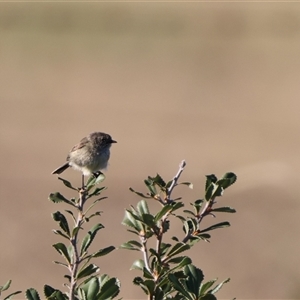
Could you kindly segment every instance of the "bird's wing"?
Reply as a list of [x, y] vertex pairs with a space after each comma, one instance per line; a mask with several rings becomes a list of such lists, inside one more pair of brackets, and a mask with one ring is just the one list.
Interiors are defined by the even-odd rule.
[[81, 141], [72, 148], [70, 152], [73, 152], [84, 147], [88, 142], [88, 141], [87, 137], [84, 137]]

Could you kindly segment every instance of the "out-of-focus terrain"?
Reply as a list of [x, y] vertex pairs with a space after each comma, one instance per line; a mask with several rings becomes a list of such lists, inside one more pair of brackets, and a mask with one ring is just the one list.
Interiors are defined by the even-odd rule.
[[[194, 182], [194, 190], [180, 188], [177, 194], [183, 196], [187, 203], [202, 197], [206, 173], [221, 176], [229, 170], [238, 174], [238, 182], [220, 200], [238, 210], [234, 215], [219, 214], [217, 221], [229, 220], [233, 226], [212, 233], [211, 243], [199, 243], [192, 252], [193, 262], [202, 269], [207, 280], [217, 277], [221, 280], [230, 276], [231, 280], [218, 294], [219, 298], [262, 299], [299, 299], [299, 291], [300, 165], [299, 153], [300, 141], [299, 95], [300, 63], [300, 5], [296, 3], [49, 3], [0, 3], [0, 129], [1, 147], [0, 200], [1, 268], [0, 283], [13, 278], [13, 290], [35, 287], [41, 292], [44, 283], [60, 288], [64, 271], [51, 262], [60, 258], [51, 245], [59, 240], [50, 230], [56, 227], [49, 214], [64, 207], [51, 204], [47, 199], [49, 192], [69, 193], [50, 172], [63, 163], [70, 148], [89, 132], [102, 131], [110, 133], [118, 143], [112, 147], [112, 154], [105, 184], [109, 188], [104, 194], [109, 197], [100, 207], [104, 212], [101, 221], [107, 228], [98, 234], [97, 246], [119, 245], [132, 237], [121, 224], [125, 209], [141, 200], [129, 192], [129, 186], [143, 191], [143, 179], [157, 172], [167, 179], [175, 175], [181, 160], [185, 159], [188, 164], [181, 180]], [[145, 295], [130, 282], [139, 272], [128, 271], [134, 259], [140, 258], [138, 252], [118, 250], [98, 261], [101, 271], [121, 278], [123, 299], [145, 299]], [[62, 175], [70, 181], [80, 184], [80, 173], [70, 170]]]

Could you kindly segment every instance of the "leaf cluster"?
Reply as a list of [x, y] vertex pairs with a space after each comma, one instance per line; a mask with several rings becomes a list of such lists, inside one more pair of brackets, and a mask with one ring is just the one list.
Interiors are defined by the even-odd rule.
[[[216, 299], [211, 296], [219, 290], [226, 280], [210, 290], [215, 281], [203, 282], [204, 277], [201, 270], [192, 265], [192, 259], [185, 253], [201, 240], [207, 241], [211, 238], [210, 231], [230, 226], [228, 221], [216, 223], [206, 228], [202, 228], [202, 222], [203, 218], [210, 215], [215, 217], [215, 213], [234, 213], [235, 209], [225, 206], [215, 207], [217, 197], [222, 196], [225, 190], [236, 181], [236, 174], [227, 172], [220, 180], [214, 175], [206, 175], [205, 191], [204, 198], [195, 200], [191, 205], [193, 210], [181, 210], [185, 205], [180, 198], [172, 199], [172, 193], [175, 187], [182, 184], [192, 188], [192, 184], [188, 182], [178, 183], [179, 178], [186, 164], [182, 163], [176, 176], [171, 180], [167, 182], [158, 174], [154, 177], [149, 176], [144, 180], [148, 193], [142, 193], [130, 188], [132, 192], [143, 198], [137, 203], [136, 208], [132, 206], [126, 210], [122, 224], [128, 227], [128, 231], [135, 235], [137, 239], [130, 240], [122, 244], [120, 248], [142, 252], [142, 259], [135, 260], [131, 268], [142, 271], [142, 276], [134, 278], [133, 282], [140, 287], [148, 295], [148, 299]], [[175, 218], [182, 222], [183, 231], [181, 236], [171, 236], [172, 243], [164, 243], [164, 237], [170, 227], [170, 221]], [[156, 200], [160, 205], [160, 209], [154, 213], [149, 212], [147, 201]], [[148, 245], [151, 239], [153, 241], [152, 246]]]
[[[71, 299], [96, 300], [113, 299], [118, 295], [120, 288], [120, 281], [116, 278], [110, 278], [107, 274], [99, 275], [100, 268], [96, 264], [92, 263], [92, 259], [106, 255], [116, 248], [112, 245], [89, 253], [90, 247], [99, 231], [105, 228], [101, 223], [97, 223], [88, 230], [85, 230], [85, 225], [93, 218], [101, 216], [101, 211], [91, 211], [98, 202], [107, 197], [101, 197], [101, 193], [106, 188], [97, 186], [106, 178], [101, 173], [98, 177], [92, 176], [88, 179], [86, 186], [80, 188], [76, 188], [68, 181], [62, 178], [59, 178], [66, 187], [74, 191], [78, 192], [78, 196], [70, 199], [57, 192], [49, 194], [49, 200], [55, 203], [63, 203], [70, 207], [67, 210], [52, 212], [52, 217], [60, 229], [53, 230], [54, 234], [61, 236], [64, 241], [53, 244], [53, 248], [62, 256], [63, 261], [53, 261], [57, 264], [66, 268], [68, 273], [64, 276], [67, 280], [66, 286], [69, 292], [64, 292], [47, 285], [44, 286], [44, 296], [48, 299], [62, 300]], [[26, 296], [28, 300], [41, 300], [38, 292], [34, 289], [27, 289]], [[80, 242], [79, 235], [80, 231], [86, 232]]]
[[[0, 286], [0, 297], [2, 294], [2, 292], [7, 291], [10, 287], [12, 282], [13, 281], [9, 280], [2, 286]], [[15, 291], [17, 292], [13, 292], [4, 297], [3, 300], [8, 300], [12, 299], [13, 296], [21, 293], [21, 291]]]

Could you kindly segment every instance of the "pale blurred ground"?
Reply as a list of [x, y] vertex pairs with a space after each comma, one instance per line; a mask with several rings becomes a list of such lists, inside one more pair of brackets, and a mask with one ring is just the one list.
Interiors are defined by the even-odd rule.
[[[219, 177], [229, 170], [238, 174], [238, 181], [222, 198], [223, 203], [238, 209], [235, 215], [220, 214], [217, 221], [229, 220], [233, 227], [213, 232], [211, 243], [199, 243], [192, 252], [193, 262], [202, 269], [207, 280], [217, 277], [221, 280], [231, 276], [231, 280], [218, 294], [219, 298], [260, 299], [300, 299], [299, 219], [300, 207], [299, 113], [300, 45], [300, 3], [283, 3], [0, 3], [0, 24], [1, 178], [1, 262], [0, 283], [13, 278], [12, 290], [34, 287], [41, 291], [45, 283], [61, 289], [64, 270], [51, 262], [60, 258], [51, 246], [60, 239], [50, 231], [56, 227], [49, 213], [66, 208], [54, 205], [47, 200], [48, 194], [55, 191], [67, 192], [51, 171], [64, 161], [69, 149], [90, 131], [102, 131], [110, 133], [119, 143], [112, 146], [112, 155], [105, 185], [109, 187], [105, 194], [110, 198], [99, 207], [105, 212], [100, 221], [107, 227], [98, 235], [97, 248], [113, 245], [117, 246], [132, 237], [121, 224], [125, 209], [140, 200], [128, 191], [128, 186], [144, 192], [143, 179], [158, 172], [169, 180], [176, 172], [180, 161], [186, 158], [187, 166], [182, 180], [194, 182], [195, 190], [179, 189], [188, 203], [203, 196], [204, 175], [214, 173]], [[102, 271], [121, 279], [123, 299], [145, 299], [144, 294], [130, 282], [139, 272], [128, 271], [134, 259], [140, 258], [138, 252], [119, 250], [97, 261]], [[80, 184], [80, 174], [69, 170], [63, 177]]]

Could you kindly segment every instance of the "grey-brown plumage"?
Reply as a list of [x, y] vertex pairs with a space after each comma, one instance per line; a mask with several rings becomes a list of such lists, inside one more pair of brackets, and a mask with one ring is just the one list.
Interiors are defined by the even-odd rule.
[[76, 145], [71, 149], [67, 158], [67, 162], [63, 165], [53, 171], [52, 174], [59, 174], [66, 170], [69, 167], [71, 167], [82, 172], [84, 175], [88, 176], [101, 170], [106, 169], [110, 155], [110, 148], [112, 143], [117, 143], [111, 137], [110, 135], [102, 132], [95, 132], [90, 134], [84, 138]]

